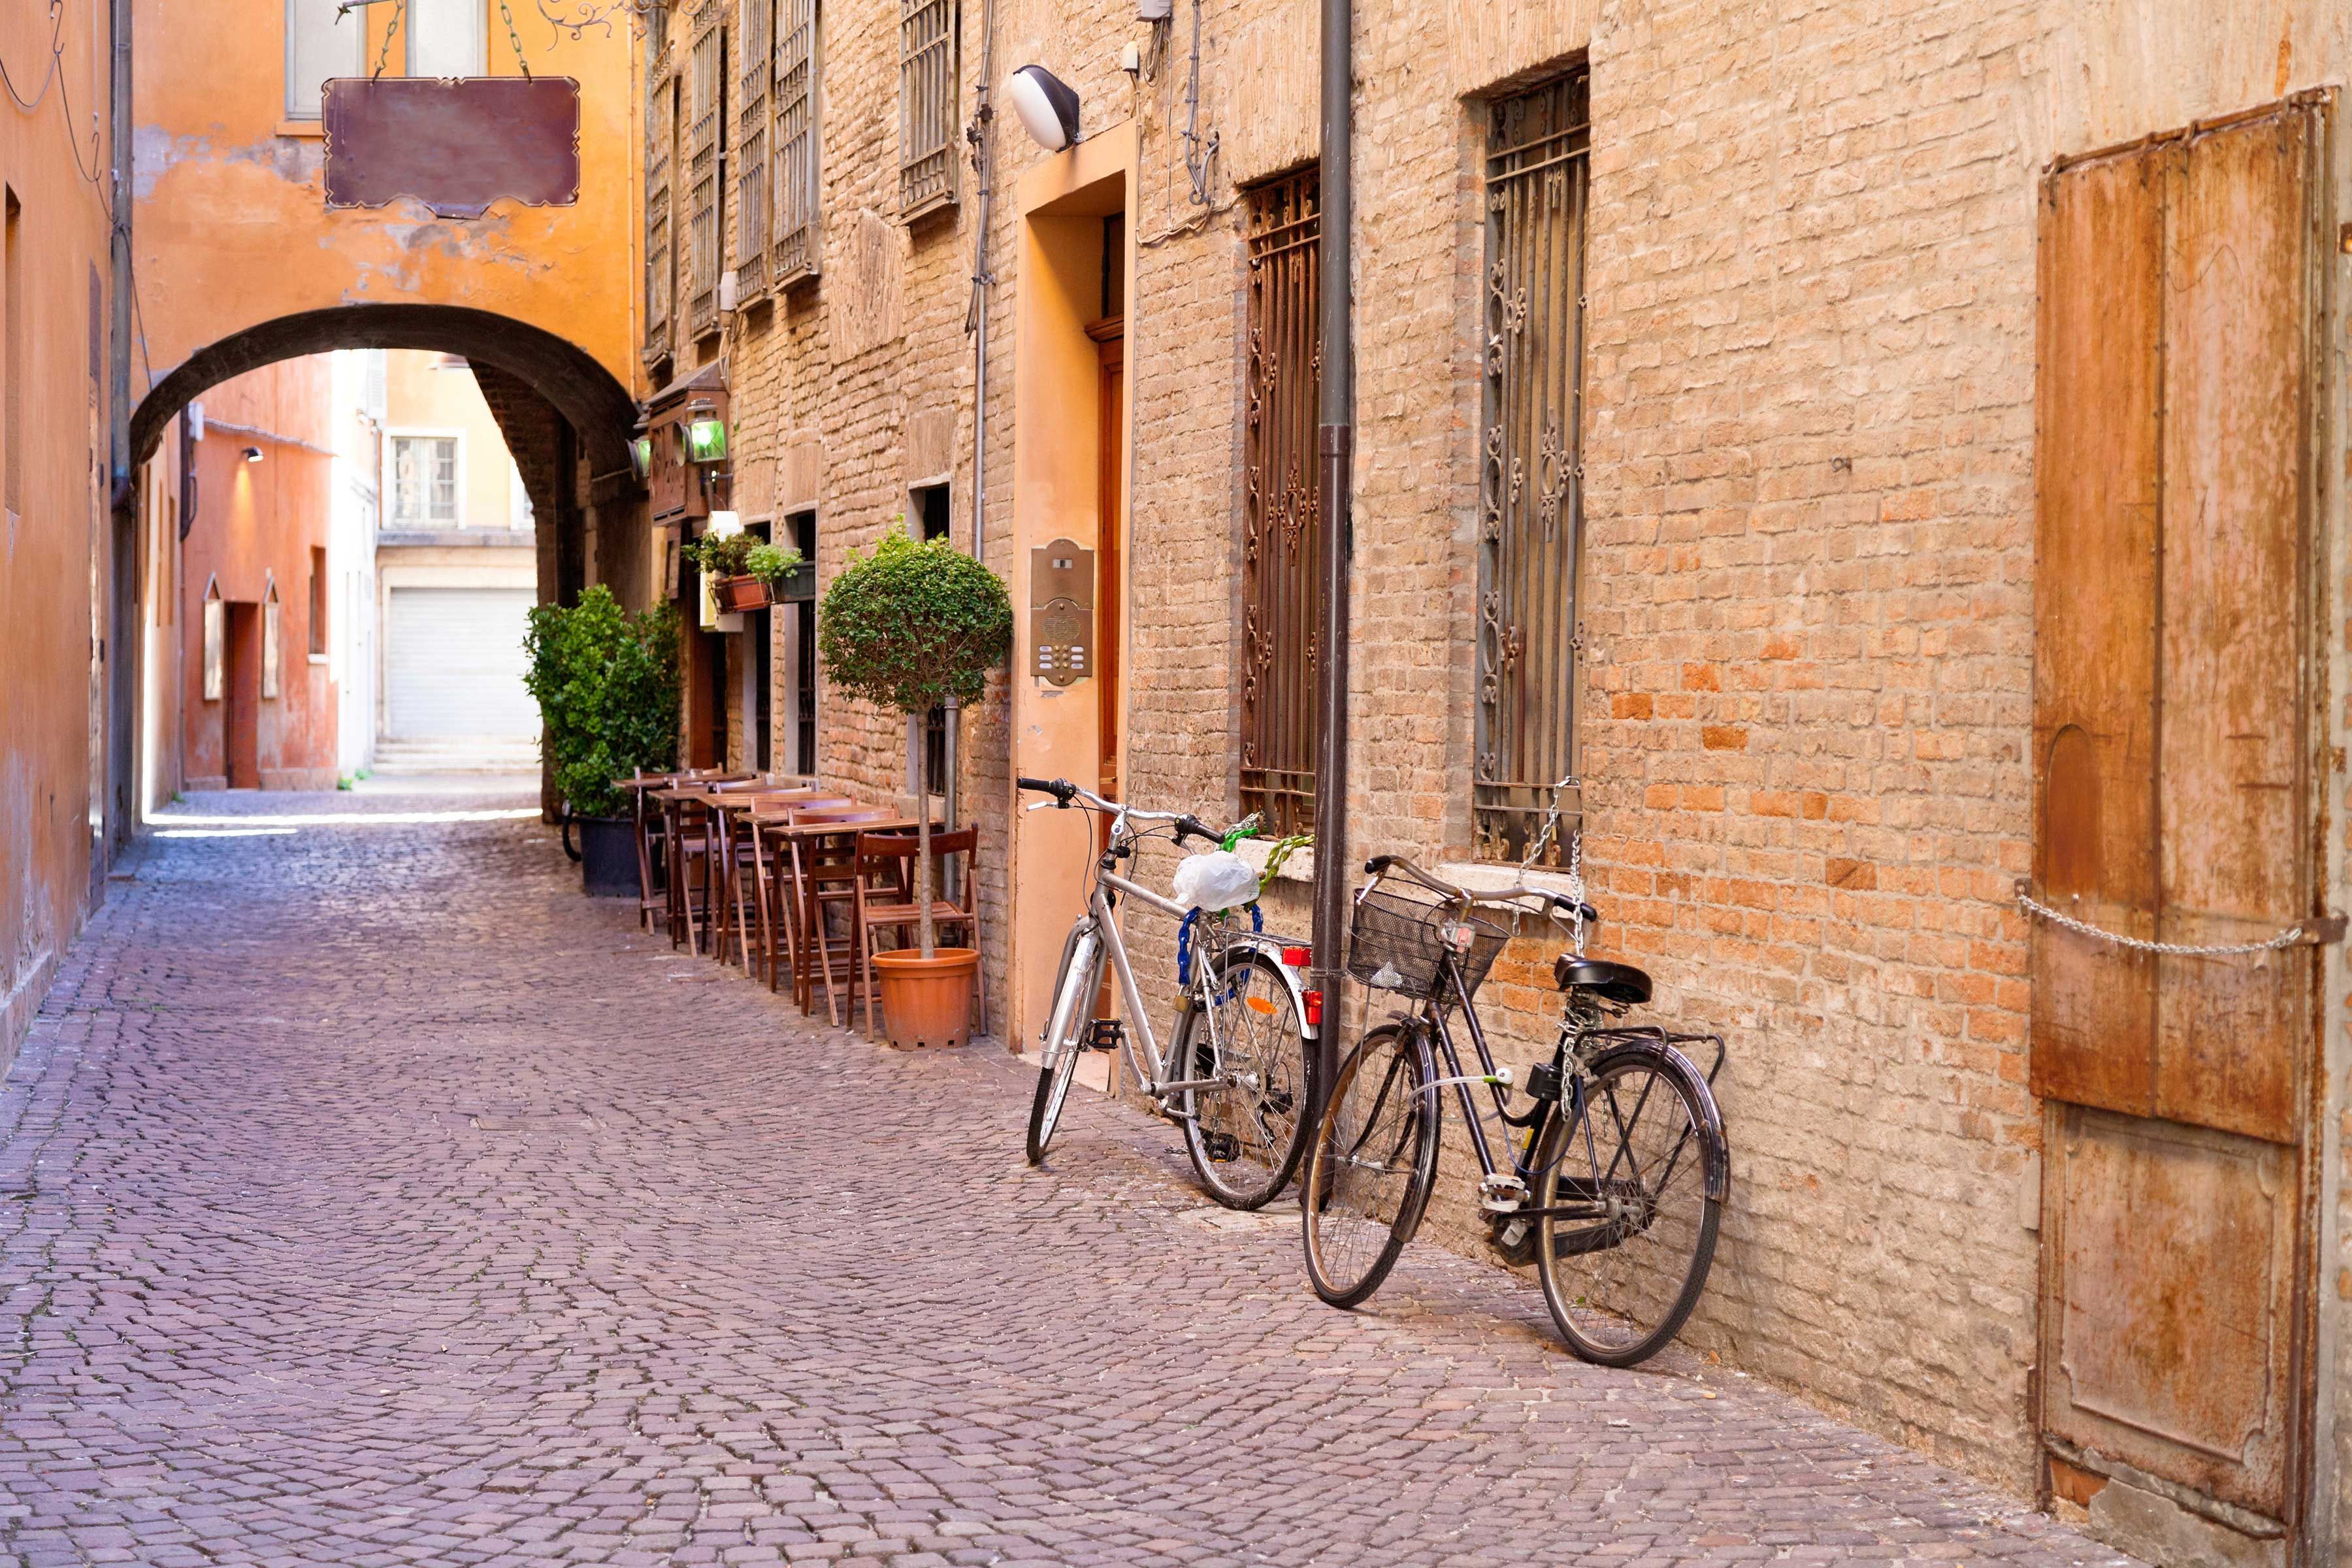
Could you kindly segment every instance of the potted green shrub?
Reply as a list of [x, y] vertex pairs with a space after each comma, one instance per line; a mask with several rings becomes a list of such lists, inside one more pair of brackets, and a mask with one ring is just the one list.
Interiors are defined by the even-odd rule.
[[721, 614], [761, 609], [773, 604], [776, 593], [802, 563], [798, 550], [772, 544], [746, 532], [706, 533], [684, 548], [703, 575], [710, 579], [716, 605]]
[[556, 785], [567, 805], [567, 850], [572, 823], [579, 824], [583, 889], [593, 896], [635, 896], [639, 890], [629, 799], [613, 783], [637, 771], [667, 772], [676, 766], [679, 707], [678, 637], [676, 611], [667, 604], [634, 616], [625, 612], [607, 588], [598, 584], [584, 590], [574, 607], [541, 606], [531, 611], [524, 646], [530, 661], [525, 683], [541, 706]]
[[[833, 680], [850, 694], [907, 715], [919, 715], [951, 698], [969, 704], [983, 695], [986, 672], [1004, 659], [1011, 644], [1013, 615], [1003, 583], [982, 564], [940, 539], [917, 544], [896, 524], [870, 553], [853, 556], [828, 587], [819, 613], [818, 637], [824, 666]], [[895, 1047], [961, 1044], [968, 1038], [980, 956], [974, 948], [939, 948], [932, 911], [934, 893], [928, 798], [919, 799], [914, 901], [919, 913], [918, 948], [872, 955], [880, 985], [885, 1033]], [[910, 726], [915, 778], [927, 777], [922, 725]]]

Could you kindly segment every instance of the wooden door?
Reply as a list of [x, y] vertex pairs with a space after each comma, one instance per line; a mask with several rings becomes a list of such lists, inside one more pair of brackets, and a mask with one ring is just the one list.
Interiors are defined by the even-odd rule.
[[[2320, 105], [2303, 101], [2058, 168], [2044, 186], [2042, 224], [2034, 714], [2036, 811], [2032, 890], [2042, 902], [2109, 932], [2198, 946], [2258, 942], [2322, 916], [2313, 775], [2318, 742], [2310, 445], [2315, 408]], [[2309, 944], [2252, 956], [2174, 956], [2132, 950], [2038, 920], [2032, 933], [2031, 1087], [2046, 1100], [2041, 1423], [2055, 1487], [2082, 1502], [2131, 1469], [2174, 1485], [2191, 1509], [2263, 1532], [2297, 1516], [2309, 1271], [2295, 1262], [2308, 1240], [2318, 965]]]
[[227, 788], [238, 789], [258, 788], [257, 723], [261, 699], [263, 644], [261, 605], [247, 602], [227, 605], [225, 642], [223, 769]]
[[1099, 346], [1097, 565], [1094, 683], [1097, 696], [1101, 794], [1122, 800], [1119, 738], [1125, 574], [1123, 560], [1124, 360], [1123, 319], [1113, 317], [1087, 329]]

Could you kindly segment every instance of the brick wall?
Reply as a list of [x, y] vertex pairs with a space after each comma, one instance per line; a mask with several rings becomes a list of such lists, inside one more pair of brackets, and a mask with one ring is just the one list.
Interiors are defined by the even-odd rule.
[[[2049, 158], [2253, 104], [2352, 68], [2340, 24], [2171, 3], [2160, 44], [2084, 0], [1514, 6], [1360, 0], [1353, 851], [1467, 856], [1484, 228], [1482, 96], [1590, 58], [1593, 123], [1587, 311], [1582, 771], [1600, 947], [1653, 970], [1663, 1011], [1731, 1038], [1719, 1092], [1734, 1139], [1736, 1186], [1711, 1286], [1686, 1336], [1696, 1347], [2022, 1494], [2037, 1485], [2027, 1397], [2033, 1360], [2041, 1110], [2024, 1088], [2024, 935], [2008, 895], [2029, 854], [2035, 190]], [[1132, 796], [1210, 812], [1234, 811], [1243, 278], [1237, 188], [1314, 154], [1314, 7], [1301, 0], [1222, 0], [1203, 5], [1200, 132], [1220, 136], [1203, 204], [1184, 167], [1190, 14], [1158, 37], [1112, 0], [1005, 0], [997, 12], [999, 75], [1036, 59], [1078, 88], [1090, 131], [1133, 115], [1142, 134], [1128, 340], [1134, 416], [1128, 773]], [[819, 502], [821, 582], [905, 507], [913, 422], [952, 415], [957, 539], [969, 542], [971, 347], [964, 333], [975, 202], [910, 233], [896, 222], [896, 18], [840, 9], [826, 37], [825, 273], [818, 284], [740, 315], [727, 337], [744, 493]], [[997, 203], [988, 445], [991, 564], [1009, 578], [1016, 216]], [[983, 830], [983, 908], [1001, 934], [1008, 740], [1002, 682], [964, 721], [964, 799]], [[1481, 997], [1504, 1059], [1525, 1064], [1550, 1046], [1549, 943], [1515, 942]], [[903, 723], [821, 696], [823, 772], [878, 796], [903, 785]], [[1459, 1128], [1426, 1236], [1479, 1251]], [[1164, 923], [1139, 916], [1129, 933], [1156, 1008], [1167, 1002], [1173, 945]], [[1041, 156], [1008, 116], [999, 121], [999, 193]], [[980, 4], [966, 0], [962, 74], [978, 72]], [[1271, 896], [1273, 923], [1306, 928], [1301, 893]], [[990, 990], [1003, 996], [1003, 945], [990, 940]], [[1131, 39], [1146, 68], [1130, 82], [1116, 58]]]

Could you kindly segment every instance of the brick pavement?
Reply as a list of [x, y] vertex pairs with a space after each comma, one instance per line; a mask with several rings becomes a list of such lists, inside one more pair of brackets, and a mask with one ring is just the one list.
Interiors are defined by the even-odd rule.
[[1293, 1219], [1231, 1217], [1194, 1197], [1167, 1130], [1085, 1096], [1047, 1172], [1028, 1171], [1019, 1152], [1028, 1083], [994, 1048], [903, 1057], [801, 1020], [782, 1001], [635, 931], [621, 910], [589, 902], [536, 822], [387, 820], [468, 804], [376, 795], [202, 797], [186, 811], [236, 818], [157, 843], [78, 946], [0, 1097], [0, 1563], [733, 1563], [825, 1559], [937, 1563], [1660, 1563], [1706, 1561], [2113, 1563], [2125, 1561], [1967, 1479], [1683, 1353], [1633, 1373], [1582, 1367], [1558, 1348], [1536, 1294], [1513, 1277], [1423, 1245], [1366, 1312], [1327, 1310], [1304, 1288]]

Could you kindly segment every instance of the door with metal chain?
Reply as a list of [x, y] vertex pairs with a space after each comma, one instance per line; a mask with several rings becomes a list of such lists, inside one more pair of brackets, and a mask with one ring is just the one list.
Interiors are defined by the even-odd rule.
[[2032, 931], [2031, 1086], [2045, 1105], [2039, 1425], [2051, 1490], [2119, 1543], [2173, 1561], [2186, 1551], [2285, 1563], [2307, 1510], [2320, 948], [2327, 935], [2318, 809], [2324, 667], [2319, 647], [2314, 436], [2318, 412], [2327, 100], [2312, 97], [2057, 166], [2044, 184], [2041, 227], [2033, 727], [2035, 820], [2031, 898], [2063, 921], [2036, 916]]

